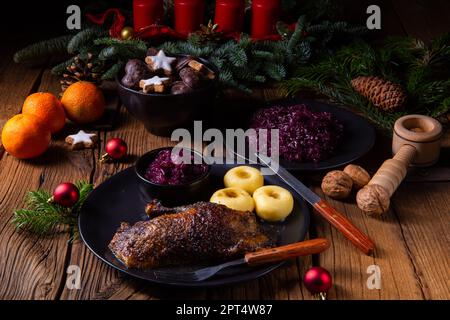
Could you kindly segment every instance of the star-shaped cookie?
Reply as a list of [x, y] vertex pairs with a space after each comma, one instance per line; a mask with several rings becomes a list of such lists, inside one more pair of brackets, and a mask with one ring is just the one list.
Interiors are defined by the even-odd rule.
[[176, 60], [176, 58], [172, 57], [167, 57], [164, 52], [165, 51], [160, 50], [155, 56], [148, 56], [145, 58], [145, 62], [149, 65], [149, 68], [153, 71], [163, 70], [166, 75], [170, 75], [172, 71], [172, 65]]
[[97, 134], [87, 133], [85, 131], [81, 130], [76, 134], [67, 136], [65, 140], [71, 147], [73, 150], [77, 150], [87, 148], [94, 148], [98, 142], [98, 138]]
[[164, 92], [165, 88], [165, 85], [169, 83], [170, 79], [168, 77], [164, 77], [154, 76], [153, 78], [140, 80], [139, 86], [142, 88], [144, 93], [155, 92]]

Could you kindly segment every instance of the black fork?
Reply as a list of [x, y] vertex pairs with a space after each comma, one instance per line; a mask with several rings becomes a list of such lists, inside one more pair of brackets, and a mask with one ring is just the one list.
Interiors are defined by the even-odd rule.
[[273, 262], [281, 261], [296, 257], [319, 253], [327, 249], [330, 244], [327, 239], [317, 238], [318, 239], [309, 240], [278, 247], [264, 249], [254, 252], [246, 254], [243, 258], [224, 263], [216, 266], [204, 268], [188, 272], [171, 272], [159, 270], [153, 270], [156, 279], [165, 282], [196, 282], [203, 281], [213, 276], [223, 269], [233, 266], [245, 264], [251, 266]]

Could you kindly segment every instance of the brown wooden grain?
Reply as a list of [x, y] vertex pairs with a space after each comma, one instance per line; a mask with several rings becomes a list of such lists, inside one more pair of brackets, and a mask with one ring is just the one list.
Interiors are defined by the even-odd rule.
[[[58, 182], [85, 179], [99, 184], [114, 174], [131, 165], [137, 157], [148, 150], [169, 144], [168, 139], [155, 137], [146, 133], [143, 126], [122, 110], [119, 127], [111, 133], [100, 132], [102, 149], [106, 139], [115, 136], [124, 138], [128, 143], [131, 156], [126, 163], [98, 165], [94, 159], [100, 156], [100, 150], [67, 152], [63, 142], [64, 135], [73, 132], [74, 128], [67, 127], [66, 132], [55, 137], [52, 147], [42, 158], [32, 161], [19, 161], [10, 156], [0, 154], [0, 265], [0, 299], [7, 299], [213, 299], [312, 299], [302, 282], [302, 276], [311, 265], [321, 265], [332, 273], [334, 285], [328, 296], [332, 299], [450, 299], [449, 270], [449, 183], [404, 183], [393, 197], [391, 210], [386, 215], [376, 218], [363, 215], [352, 201], [342, 202], [326, 199], [378, 244], [373, 257], [363, 255], [339, 233], [318, 215], [312, 215], [309, 238], [324, 237], [331, 241], [331, 247], [321, 254], [292, 261], [260, 279], [226, 287], [193, 290], [164, 288], [132, 279], [117, 272], [103, 263], [88, 250], [81, 241], [67, 245], [68, 236], [64, 235], [49, 239], [40, 238], [15, 231], [10, 222], [12, 210], [23, 206], [23, 197], [27, 191], [38, 188], [52, 189]], [[388, 0], [351, 2], [350, 10], [364, 18], [365, 8], [372, 3], [381, 5], [383, 17], [382, 34], [413, 35], [427, 38], [448, 29], [447, 19], [441, 16], [450, 3], [443, 0], [430, 5], [422, 1]], [[40, 69], [28, 69], [11, 63], [12, 48], [2, 52], [0, 62], [0, 127], [12, 115], [18, 112], [26, 95], [37, 90], [49, 90], [57, 94], [59, 84], [48, 72], [42, 73]], [[375, 151], [358, 162], [372, 171], [390, 154], [389, 139], [379, 139]], [[65, 286], [66, 276], [65, 271], [68, 265], [78, 265], [81, 269], [82, 289], [70, 290]], [[366, 271], [369, 265], [378, 265], [381, 271], [381, 290], [369, 290], [366, 285], [368, 275]], [[273, 96], [270, 92], [261, 92], [261, 97]], [[323, 196], [319, 187], [313, 189]]]
[[427, 299], [450, 299], [450, 267], [449, 263], [450, 251], [450, 236], [448, 230], [450, 230], [450, 182], [444, 183], [425, 183], [421, 184], [413, 183], [403, 184], [397, 192], [393, 204], [393, 214], [399, 225], [401, 235], [404, 241], [405, 248], [414, 270], [415, 277], [420, 286], [423, 296]]
[[[0, 192], [1, 196], [0, 205], [0, 254], [1, 258], [0, 263], [0, 295], [3, 299], [57, 299], [65, 282], [66, 258], [68, 251], [69, 234], [58, 235], [54, 237], [42, 238], [17, 231], [10, 221], [14, 209], [24, 207], [23, 199], [27, 191], [39, 188], [51, 190], [59, 183], [63, 181], [75, 181], [79, 179], [89, 179], [89, 174], [92, 170], [90, 152], [79, 152], [75, 153], [67, 152], [63, 139], [59, 135], [52, 143], [48, 151], [41, 157], [35, 160], [21, 161], [9, 155], [4, 155], [0, 163]], [[33, 86], [31, 82], [36, 81], [32, 71], [29, 75], [23, 74], [24, 82], [15, 84], [14, 88], [2, 82], [1, 88], [7, 93], [8, 108], [2, 111], [3, 117], [8, 117], [8, 112], [17, 113], [24, 98], [30, 91]], [[40, 80], [39, 86], [34, 86], [37, 90], [57, 93], [59, 88], [55, 79], [46, 70]], [[18, 68], [20, 74], [22, 68]], [[20, 95], [12, 95], [13, 92]]]
[[[370, 237], [377, 244], [372, 257], [362, 255], [339, 233], [329, 226], [327, 222], [317, 216], [313, 217], [317, 230], [318, 236], [330, 239], [332, 243], [331, 248], [319, 256], [319, 265], [329, 269], [334, 279], [335, 287], [333, 287], [329, 295], [330, 299], [422, 299], [423, 295], [412, 265], [409, 260], [408, 255], [401, 232], [401, 228], [394, 216], [389, 212], [385, 215], [378, 218], [366, 216], [357, 207], [354, 202], [345, 203], [328, 199], [333, 206], [348, 217], [353, 223]], [[366, 284], [368, 277], [367, 268], [372, 265], [378, 265], [381, 271], [381, 289], [370, 290]], [[319, 187], [315, 191], [324, 196]]]

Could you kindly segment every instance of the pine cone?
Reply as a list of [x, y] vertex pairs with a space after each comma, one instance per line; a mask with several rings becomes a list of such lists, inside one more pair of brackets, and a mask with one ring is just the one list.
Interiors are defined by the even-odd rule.
[[223, 40], [224, 38], [224, 33], [222, 32], [217, 31], [218, 25], [219, 24], [213, 24], [211, 20], [210, 20], [206, 26], [205, 25], [201, 25], [199, 30], [194, 33], [199, 37], [199, 39], [200, 43], [215, 42], [219, 42]]
[[355, 90], [374, 104], [378, 108], [386, 112], [392, 112], [402, 108], [406, 100], [406, 95], [400, 85], [394, 83], [384, 79], [372, 76], [361, 76], [352, 80], [351, 83]]
[[73, 62], [68, 66], [63, 74], [63, 79], [60, 80], [61, 87], [63, 92], [72, 84], [79, 81], [86, 81], [91, 82], [97, 84], [97, 85], [101, 83], [101, 75], [103, 71], [103, 65], [99, 62], [94, 62], [94, 56], [90, 53], [83, 55], [78, 55], [73, 58]]

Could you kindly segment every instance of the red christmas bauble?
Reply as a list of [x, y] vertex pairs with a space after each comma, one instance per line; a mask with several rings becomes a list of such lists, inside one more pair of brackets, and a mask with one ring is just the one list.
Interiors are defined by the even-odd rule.
[[326, 293], [332, 286], [332, 278], [329, 272], [325, 269], [321, 267], [312, 267], [305, 273], [304, 278], [304, 283], [306, 288], [313, 294]]
[[52, 200], [56, 203], [62, 206], [67, 207], [71, 207], [75, 205], [78, 201], [79, 199], [79, 191], [77, 187], [72, 183], [68, 182], [58, 185], [54, 190]]
[[122, 158], [126, 156], [127, 152], [127, 145], [124, 140], [123, 140], [119, 138], [112, 138], [106, 143], [105, 150], [107, 154], [111, 159], [116, 160], [122, 159]]

